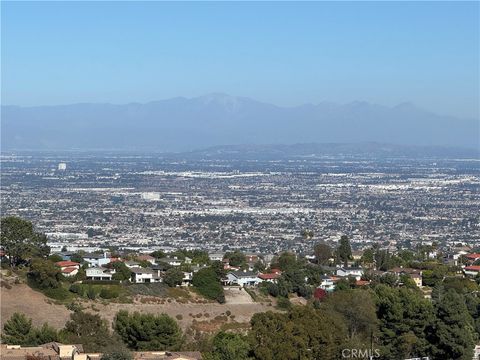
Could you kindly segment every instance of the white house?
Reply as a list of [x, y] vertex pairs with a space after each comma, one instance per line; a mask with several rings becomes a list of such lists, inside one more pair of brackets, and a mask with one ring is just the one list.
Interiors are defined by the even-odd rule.
[[83, 256], [84, 261], [88, 262], [89, 267], [101, 267], [109, 263], [111, 258], [107, 257], [107, 252], [102, 253], [104, 254], [88, 253]]
[[108, 269], [100, 267], [91, 267], [87, 269], [86, 270], [86, 278], [89, 280], [112, 280], [112, 276], [115, 272], [115, 270], [113, 269]]
[[180, 266], [182, 263], [182, 261], [175, 256], [173, 258], [167, 257], [159, 259], [159, 263], [160, 262], [166, 263], [172, 266]]
[[325, 275], [321, 277], [321, 282], [319, 286], [318, 287], [328, 292], [333, 291], [335, 288], [335, 284], [332, 278], [328, 276]]
[[363, 269], [358, 267], [342, 267], [337, 269], [336, 274], [337, 276], [342, 277], [353, 277], [357, 280], [360, 280], [363, 274]]
[[140, 267], [140, 264], [138, 262], [134, 261], [124, 261], [124, 264], [130, 269], [136, 267]]
[[244, 270], [245, 271], [240, 271], [230, 272], [228, 273], [225, 281], [224, 281], [226, 285], [238, 285], [243, 287], [247, 286], [251, 286], [258, 285], [262, 280], [257, 275], [257, 273], [251, 272]]
[[130, 269], [131, 273], [131, 281], [134, 283], [144, 283], [161, 282], [162, 280], [157, 274], [156, 272], [149, 268], [134, 267]]
[[224, 256], [224, 253], [211, 253], [208, 255], [210, 260], [213, 261], [222, 261]]

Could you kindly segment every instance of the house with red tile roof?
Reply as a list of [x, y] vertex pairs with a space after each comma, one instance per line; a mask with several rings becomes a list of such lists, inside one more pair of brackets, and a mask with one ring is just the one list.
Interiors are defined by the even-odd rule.
[[77, 274], [79, 270], [80, 266], [80, 264], [76, 262], [66, 260], [64, 261], [60, 261], [55, 263], [56, 266], [59, 267], [62, 274], [67, 277], [73, 276]]
[[466, 259], [468, 264], [472, 264], [476, 262], [478, 260], [480, 260], [480, 254], [478, 253], [471, 253], [473, 254], [468, 254], [464, 255], [465, 259]]
[[275, 272], [277, 273], [261, 273], [257, 276], [263, 281], [272, 282], [272, 283], [276, 283], [281, 274], [280, 272]]
[[463, 270], [466, 275], [473, 276], [477, 276], [480, 272], [480, 266], [472, 265], [471, 266], [467, 266], [463, 268]]
[[356, 280], [355, 285], [356, 286], [358, 287], [365, 286], [370, 284], [370, 281], [364, 280]]

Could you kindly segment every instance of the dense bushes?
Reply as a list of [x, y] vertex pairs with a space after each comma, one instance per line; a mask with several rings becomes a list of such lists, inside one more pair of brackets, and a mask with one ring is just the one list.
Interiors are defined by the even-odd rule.
[[85, 291], [83, 286], [79, 284], [72, 284], [69, 289], [69, 291], [76, 294], [80, 296], [84, 296]]
[[103, 280], [85, 280], [81, 282], [83, 283], [81, 284], [96, 285], [119, 285], [121, 281], [117, 280], [109, 280], [111, 281]]
[[212, 352], [205, 354], [207, 356], [203, 357], [208, 360], [247, 360], [252, 358], [249, 355], [250, 349], [250, 345], [245, 337], [239, 334], [226, 333], [226, 332], [221, 331], [217, 334], [216, 334], [212, 341]]
[[62, 287], [58, 287], [60, 288], [52, 288], [44, 290], [43, 292], [46, 296], [56, 300], [64, 300], [68, 299], [71, 295], [68, 290]]
[[342, 323], [332, 314], [315, 310], [310, 307], [295, 307], [287, 313], [276, 313], [272, 312], [258, 313], [253, 316], [251, 322], [252, 328], [249, 335], [253, 358], [262, 360], [277, 359], [291, 360], [296, 359], [338, 359], [347, 338], [347, 333]]
[[109, 287], [103, 287], [100, 292], [99, 296], [104, 299], [108, 299], [117, 298], [119, 295], [119, 291], [117, 288]]
[[69, 289], [69, 291], [81, 297], [85, 297], [85, 296], [89, 299], [93, 300], [97, 298], [97, 296], [104, 299], [111, 299], [119, 297], [121, 293], [121, 288], [115, 285], [105, 286], [96, 286], [88, 284], [89, 285], [83, 284], [72, 284]]
[[47, 245], [47, 237], [43, 234], [39, 233], [35, 231], [32, 223], [17, 217], [9, 216], [10, 217], [5, 217], [0, 220], [0, 242], [5, 253], [5, 260], [8, 260], [11, 267], [14, 267], [28, 263], [29, 260], [36, 257], [41, 258], [45, 258], [49, 253], [49, 248]]
[[69, 344], [82, 344], [86, 352], [97, 352], [102, 351], [119, 346], [121, 347], [121, 342], [112, 335], [106, 322], [97, 314], [92, 314], [78, 311], [71, 314], [71, 320], [66, 323], [65, 327], [61, 330], [60, 335], [62, 342]]
[[174, 267], [167, 270], [164, 277], [164, 283], [171, 287], [174, 287], [181, 284], [183, 280], [184, 276], [184, 272], [179, 269]]
[[2, 343], [7, 344], [26, 346], [35, 346], [53, 341], [58, 341], [58, 335], [56, 330], [46, 324], [39, 328], [32, 327], [32, 320], [27, 318], [24, 314], [14, 313], [10, 319], [4, 324], [4, 330], [1, 339]]
[[183, 339], [181, 330], [175, 320], [166, 314], [155, 315], [151, 314], [141, 314], [137, 312], [131, 314], [123, 310], [117, 313], [114, 322], [114, 327], [115, 331], [121, 338], [129, 348], [136, 350], [175, 350], [180, 347]]
[[279, 297], [277, 301], [277, 307], [281, 309], [290, 309], [292, 305], [290, 301], [287, 297]]
[[198, 290], [202, 295], [210, 299], [218, 301], [220, 303], [224, 303], [225, 301], [224, 291], [216, 272], [213, 268], [209, 267], [200, 270], [194, 274], [192, 281], [193, 284]]
[[32, 285], [40, 289], [52, 289], [61, 287], [61, 282], [63, 277], [58, 267], [50, 261], [38, 258], [33, 260], [32, 260], [28, 277]]

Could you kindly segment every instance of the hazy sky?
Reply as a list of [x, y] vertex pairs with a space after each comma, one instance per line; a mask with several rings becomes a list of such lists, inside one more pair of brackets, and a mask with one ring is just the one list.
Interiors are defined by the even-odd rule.
[[479, 118], [479, 2], [413, 2], [408, 3], [376, 2], [235, 3], [89, 2], [60, 2], [50, 3], [2, 2], [2, 104], [37, 105], [85, 102], [144, 102], [179, 96], [191, 97], [213, 92], [224, 92], [287, 106], [311, 102], [331, 101], [343, 103], [362, 100], [388, 105], [408, 101], [439, 113]]

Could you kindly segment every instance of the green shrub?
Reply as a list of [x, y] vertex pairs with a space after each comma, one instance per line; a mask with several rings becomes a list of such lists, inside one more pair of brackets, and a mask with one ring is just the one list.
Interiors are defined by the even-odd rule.
[[273, 283], [268, 283], [266, 286], [266, 288], [268, 292], [268, 294], [274, 297], [277, 297], [279, 294], [279, 289], [277, 284]]
[[48, 297], [57, 300], [65, 300], [69, 298], [70, 297], [70, 293], [65, 288], [61, 287], [59, 288], [52, 288], [44, 290], [44, 294]]
[[277, 306], [279, 309], [283, 309], [287, 310], [290, 309], [292, 305], [289, 299], [285, 297], [279, 297], [277, 302]]
[[107, 287], [103, 287], [100, 292], [99, 296], [104, 299], [108, 299], [117, 298], [119, 295], [119, 290], [115, 288]]
[[124, 310], [120, 310], [117, 314], [114, 321], [114, 328], [116, 332], [130, 349], [145, 351], [174, 350], [179, 349], [183, 340], [182, 332], [175, 320], [166, 314], [161, 314], [155, 315], [151, 314], [129, 313]]
[[39, 289], [51, 289], [60, 288], [62, 285], [62, 281], [64, 278], [61, 273], [59, 268], [50, 261], [38, 258], [36, 258], [31, 261], [30, 270], [28, 276], [31, 284], [35, 287]]
[[69, 289], [69, 291], [76, 294], [80, 296], [84, 296], [85, 291], [83, 286], [79, 284], [72, 284]]
[[206, 297], [210, 299], [216, 300], [220, 303], [224, 303], [225, 299], [223, 287], [222, 287], [215, 271], [211, 268], [204, 268], [195, 273], [192, 280], [193, 285], [198, 289], [199, 293]]
[[75, 302], [72, 302], [68, 304], [67, 303], [66, 308], [69, 310], [74, 312], [81, 311], [84, 309], [79, 303]]
[[97, 296], [97, 292], [93, 287], [89, 287], [87, 291], [87, 297], [91, 300], [95, 300]]
[[85, 280], [81, 282], [84, 284], [93, 285], [119, 285], [121, 281], [117, 280]]

